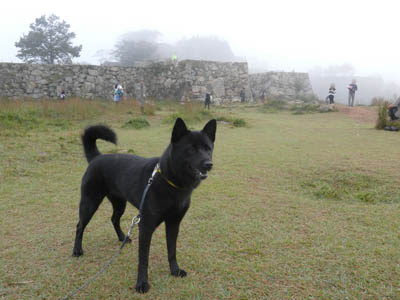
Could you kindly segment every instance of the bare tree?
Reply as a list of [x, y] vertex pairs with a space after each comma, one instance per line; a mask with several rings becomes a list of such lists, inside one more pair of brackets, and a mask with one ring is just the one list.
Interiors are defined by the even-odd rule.
[[197, 36], [189, 39], [184, 39], [177, 42], [176, 47], [178, 55], [182, 59], [212, 60], [215, 61], [234, 61], [235, 57], [232, 51], [228, 42], [224, 40], [220, 39], [216, 37], [201, 37]]
[[127, 66], [131, 66], [135, 65], [135, 62], [150, 60], [154, 60], [157, 58], [156, 54], [157, 46], [155, 43], [144, 41], [129, 41], [123, 40], [116, 45], [116, 49], [113, 53], [120, 65]]

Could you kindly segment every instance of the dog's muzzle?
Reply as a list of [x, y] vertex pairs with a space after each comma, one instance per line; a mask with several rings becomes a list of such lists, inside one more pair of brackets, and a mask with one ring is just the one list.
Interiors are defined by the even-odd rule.
[[196, 169], [195, 170], [196, 175], [202, 180], [206, 179], [208, 176], [208, 171], [212, 170], [213, 164], [211, 161], [207, 161], [202, 164], [202, 170]]

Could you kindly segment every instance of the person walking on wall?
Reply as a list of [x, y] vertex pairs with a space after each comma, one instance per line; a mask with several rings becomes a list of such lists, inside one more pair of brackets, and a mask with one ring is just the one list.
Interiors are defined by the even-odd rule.
[[240, 95], [241, 103], [244, 103], [245, 101], [245, 90], [242, 88], [240, 92]]
[[335, 83], [331, 83], [328, 93], [329, 104], [334, 104], [334, 97], [336, 93]]
[[177, 55], [174, 53], [171, 58], [172, 63], [175, 67], [177, 64]]
[[144, 110], [145, 100], [144, 101], [145, 93], [145, 87], [144, 82], [145, 81], [141, 80], [139, 85], [138, 100], [140, 108], [142, 114], [144, 114]]
[[124, 94], [123, 89], [120, 84], [115, 84], [114, 91], [114, 97], [113, 99], [115, 103], [121, 102], [120, 101], [123, 95]]
[[355, 78], [354, 80], [353, 78], [351, 85], [350, 83], [348, 87], [347, 87], [349, 91], [348, 98], [348, 105], [350, 106], [354, 106], [355, 93], [358, 89]]
[[205, 96], [205, 104], [204, 108], [206, 108], [207, 106], [208, 110], [210, 109], [211, 95], [208, 91]]

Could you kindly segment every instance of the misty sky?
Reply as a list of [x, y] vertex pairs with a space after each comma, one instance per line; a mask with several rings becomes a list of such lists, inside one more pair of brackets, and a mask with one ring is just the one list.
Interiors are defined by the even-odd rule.
[[136, 0], [104, 1], [75, 0], [63, 1], [36, 0], [22, 1], [2, 1], [0, 13], [0, 62], [21, 62], [14, 56], [18, 53], [14, 45], [23, 34], [29, 33], [29, 25], [42, 15], [55, 14], [71, 25], [71, 29], [77, 36], [74, 40], [74, 45], [84, 45], [80, 56], [75, 62], [99, 63], [94, 53], [100, 49], [112, 49], [118, 37], [123, 33], [145, 29], [158, 30], [164, 35], [164, 40], [171, 43], [184, 37], [189, 38], [195, 35], [217, 36], [228, 41], [235, 55], [246, 58], [251, 62], [257, 61], [267, 65], [269, 70], [300, 71], [307, 71], [318, 65], [324, 67], [337, 64], [350, 63], [355, 67], [358, 75], [381, 74], [385, 79], [400, 81], [400, 19], [400, 2], [384, 0], [361, 1], [337, 0], [333, 1], [317, 0], [266, 0], [254, 1], [210, 0], [194, 1], [186, 0], [140, 1]]

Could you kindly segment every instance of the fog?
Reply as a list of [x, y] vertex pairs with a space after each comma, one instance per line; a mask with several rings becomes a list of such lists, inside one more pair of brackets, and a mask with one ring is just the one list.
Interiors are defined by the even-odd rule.
[[[29, 33], [29, 25], [42, 15], [55, 14], [72, 26], [70, 30], [76, 33], [74, 45], [83, 45], [81, 56], [72, 62], [77, 63], [99, 64], [113, 59], [112, 52], [119, 41], [128, 34], [146, 30], [160, 33], [156, 38], [158, 44], [163, 45], [164, 56], [172, 50], [177, 51], [180, 42], [194, 38], [213, 37], [221, 42], [227, 44], [231, 52], [214, 53], [218, 60], [235, 60], [248, 61], [250, 72], [284, 71], [309, 72], [313, 80], [314, 89], [322, 98], [324, 94], [323, 85], [328, 89], [330, 81], [335, 81], [339, 92], [342, 83], [357, 77], [359, 88], [359, 93], [368, 92], [365, 96], [365, 101], [374, 96], [392, 97], [395, 93], [400, 94], [397, 86], [400, 80], [400, 61], [398, 57], [400, 42], [398, 36], [398, 5], [396, 1], [329, 1], [319, 0], [241, 1], [211, 0], [195, 1], [128, 1], [122, 0], [117, 2], [79, 1], [74, 0], [61, 2], [44, 0], [35, 1], [5, 1], [0, 12], [0, 62], [21, 62], [16, 56], [18, 50], [14, 45], [24, 33]], [[345, 65], [351, 66], [351, 72], [342, 74], [327, 71]], [[202, 57], [197, 53], [196, 59], [209, 59], [214, 56]], [[198, 43], [189, 56], [204, 44]], [[183, 52], [178, 55], [178, 59], [186, 58]]]

